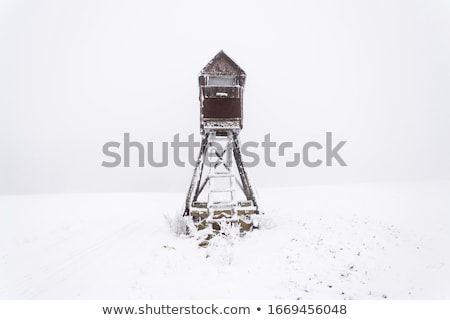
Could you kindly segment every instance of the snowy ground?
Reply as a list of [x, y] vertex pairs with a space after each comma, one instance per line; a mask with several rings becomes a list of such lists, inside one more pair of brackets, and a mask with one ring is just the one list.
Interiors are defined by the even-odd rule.
[[176, 235], [169, 227], [184, 200], [181, 194], [136, 193], [132, 194], [85, 194], [0, 197], [0, 299], [52, 299], [201, 298], [380, 299], [450, 299], [450, 182], [366, 184], [304, 187], [259, 191], [266, 212], [260, 229], [230, 243], [224, 240], [207, 249], [199, 248], [195, 239]]

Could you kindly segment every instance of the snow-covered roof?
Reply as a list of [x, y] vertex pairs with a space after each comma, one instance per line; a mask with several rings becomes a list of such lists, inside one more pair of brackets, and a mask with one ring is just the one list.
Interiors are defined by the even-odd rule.
[[245, 77], [245, 72], [227, 55], [226, 55], [222, 49], [201, 71], [201, 75], [205, 74], [210, 75], [244, 75]]

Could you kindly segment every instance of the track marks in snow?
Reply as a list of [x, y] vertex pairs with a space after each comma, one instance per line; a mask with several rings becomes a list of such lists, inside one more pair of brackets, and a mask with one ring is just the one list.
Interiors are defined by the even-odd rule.
[[[54, 243], [46, 249], [53, 250], [57, 245], [61, 246], [58, 250], [66, 251], [63, 259], [56, 259], [40, 267], [29, 269], [29, 272], [23, 276], [21, 280], [14, 284], [12, 290], [17, 292], [17, 297], [28, 299], [41, 297], [50, 286], [61, 285], [64, 281], [78, 273], [83, 269], [87, 269], [101, 259], [109, 251], [114, 250], [114, 246], [119, 242], [126, 241], [134, 232], [140, 228], [141, 221], [136, 221], [117, 229], [109, 230], [103, 234], [90, 235], [92, 239], [87, 241], [82, 237], [87, 235], [82, 233], [82, 234], [68, 238], [58, 244]], [[87, 280], [86, 285], [90, 285]], [[75, 245], [78, 241], [79, 245]]]

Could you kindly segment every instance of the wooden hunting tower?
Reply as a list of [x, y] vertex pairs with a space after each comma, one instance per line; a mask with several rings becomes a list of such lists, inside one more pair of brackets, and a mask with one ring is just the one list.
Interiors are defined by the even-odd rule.
[[200, 129], [202, 136], [202, 141], [199, 155], [185, 203], [184, 216], [191, 216], [198, 230], [203, 230], [218, 232], [222, 222], [238, 224], [243, 231], [248, 231], [258, 226], [253, 216], [259, 214], [257, 202], [242, 160], [240, 147], [239, 134], [243, 126], [243, 96], [246, 74], [235, 62], [221, 50], [201, 71], [199, 76], [200, 102]]

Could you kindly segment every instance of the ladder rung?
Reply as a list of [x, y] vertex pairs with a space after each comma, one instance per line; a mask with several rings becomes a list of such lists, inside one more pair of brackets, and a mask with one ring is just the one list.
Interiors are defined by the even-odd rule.
[[234, 177], [234, 174], [227, 172], [220, 172], [218, 173], [211, 173], [209, 176], [210, 178], [214, 178], [219, 177], [217, 178], [228, 177]]
[[210, 189], [209, 192], [211, 193], [218, 192], [216, 193], [227, 192], [235, 192], [235, 188], [225, 188], [223, 189]]

